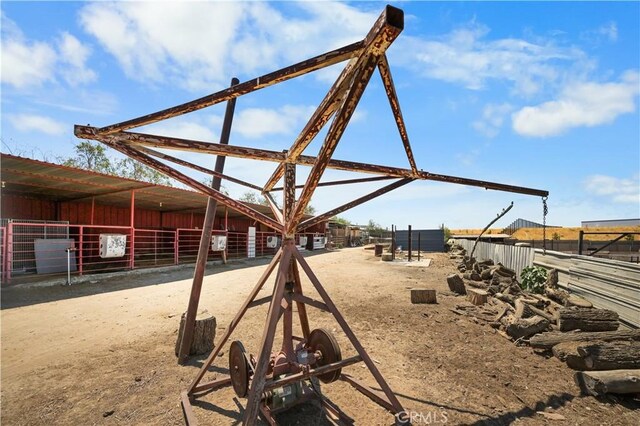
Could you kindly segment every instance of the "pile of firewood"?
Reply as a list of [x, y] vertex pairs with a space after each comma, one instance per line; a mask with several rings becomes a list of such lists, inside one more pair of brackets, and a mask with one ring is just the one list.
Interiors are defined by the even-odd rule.
[[466, 302], [457, 304], [453, 311], [458, 314], [472, 316], [475, 322], [482, 321], [497, 329], [499, 333], [518, 344], [528, 344], [538, 352], [551, 353], [571, 368], [578, 371], [575, 375], [576, 382], [583, 392], [590, 394], [617, 393], [640, 393], [640, 330], [618, 330], [620, 325], [617, 313], [611, 310], [594, 308], [590, 302], [559, 288], [557, 270], [549, 271], [543, 294], [535, 294], [522, 289], [513, 270], [489, 260], [479, 261], [466, 255], [464, 248], [454, 246], [450, 257], [459, 262], [457, 268], [460, 273], [447, 276], [448, 289], [459, 295], [466, 295]]

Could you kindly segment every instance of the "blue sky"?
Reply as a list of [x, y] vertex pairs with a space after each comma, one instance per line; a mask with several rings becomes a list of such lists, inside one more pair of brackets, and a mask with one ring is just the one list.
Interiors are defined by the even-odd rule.
[[[388, 56], [418, 167], [427, 171], [550, 190], [548, 223], [575, 227], [583, 220], [640, 217], [640, 122], [637, 103], [640, 92], [640, 2], [402, 2], [392, 4], [405, 10], [405, 30], [389, 49]], [[378, 2], [331, 3], [327, 2], [89, 2], [6, 2], [2, 2], [2, 152], [50, 160], [71, 155], [74, 147], [73, 124], [108, 125], [194, 99], [224, 88], [234, 75], [243, 81], [363, 38], [385, 5]], [[515, 208], [495, 226], [504, 226], [519, 217], [535, 221], [543, 220], [540, 198], [449, 184], [422, 181], [413, 183], [341, 215], [360, 224], [372, 219], [386, 226], [432, 228], [444, 223], [451, 228], [482, 227], [513, 200]], [[279, 150], [288, 148], [344, 65], [339, 65], [239, 98], [230, 143]], [[408, 167], [380, 78], [374, 75], [333, 158]], [[217, 142], [225, 105], [217, 106], [145, 127], [137, 131]], [[321, 212], [382, 186], [374, 183], [318, 189], [311, 203]], [[226, 173], [256, 183], [263, 184], [276, 166], [270, 163], [228, 159]], [[183, 158], [211, 167], [214, 158], [186, 153]], [[326, 171], [324, 180], [353, 177], [345, 172]], [[305, 152], [314, 155], [319, 149], [324, 132]], [[232, 196], [241, 196], [245, 188], [226, 184]], [[307, 170], [299, 166], [298, 179], [302, 183]]]

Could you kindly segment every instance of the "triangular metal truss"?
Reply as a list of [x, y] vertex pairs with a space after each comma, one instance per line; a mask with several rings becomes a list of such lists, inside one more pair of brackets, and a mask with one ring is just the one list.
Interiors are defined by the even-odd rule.
[[[405, 27], [403, 11], [391, 6], [387, 6], [363, 40], [245, 82], [234, 84], [225, 90], [167, 109], [127, 121], [100, 128], [76, 125], [75, 133], [78, 138], [97, 140], [146, 165], [275, 230], [283, 234], [282, 246], [188, 389], [183, 392], [182, 403], [187, 423], [194, 423], [191, 401], [198, 396], [219, 387], [232, 384], [229, 377], [201, 384], [209, 368], [248, 308], [263, 303], [269, 303], [269, 311], [256, 363], [251, 365], [252, 377], [243, 424], [254, 424], [260, 412], [269, 423], [275, 422], [268, 406], [263, 400], [265, 392], [295, 381], [302, 381], [343, 368], [356, 362], [364, 361], [385, 395], [380, 395], [343, 373], [338, 376], [397, 416], [403, 412], [402, 406], [294, 244], [294, 234], [336, 215], [415, 180], [430, 180], [476, 186], [491, 189], [547, 197], [547, 191], [427, 172], [417, 169], [385, 52]], [[130, 129], [202, 109], [226, 101], [232, 102], [240, 96], [344, 61], [348, 61], [341, 73], [290, 148], [284, 152], [228, 145], [225, 140], [215, 143], [131, 132]], [[409, 169], [333, 159], [333, 154], [351, 118], [372, 75], [377, 69], [380, 74], [408, 160]], [[357, 356], [319, 367], [303, 368], [294, 359], [293, 341], [299, 339], [304, 343], [309, 337], [310, 329], [305, 306], [328, 311], [333, 315], [357, 352]], [[279, 163], [264, 186], [247, 182], [158, 151], [154, 148], [186, 151]], [[393, 183], [343, 205], [304, 221], [303, 214], [317, 187], [375, 181], [393, 179]], [[225, 179], [262, 192], [269, 202], [274, 218], [267, 216], [209, 186], [197, 181], [160, 160], [191, 168], [211, 175], [219, 181]], [[275, 377], [269, 363], [276, 328], [279, 321], [283, 321], [284, 340], [282, 351], [291, 364], [290, 374], [283, 378]], [[372, 177], [326, 182], [320, 182], [326, 168], [377, 175]], [[199, 282], [194, 281], [185, 330], [194, 323], [204, 266], [195, 273], [200, 273]], [[303, 295], [298, 266], [299, 264], [321, 297], [321, 301], [313, 300]], [[302, 154], [329, 121], [329, 128], [318, 155], [314, 157]], [[257, 294], [277, 266], [278, 272], [272, 295], [266, 299], [254, 300]], [[302, 334], [300, 338], [293, 337], [291, 315], [293, 301], [297, 304]], [[311, 170], [304, 185], [295, 186], [295, 165], [310, 166]], [[314, 395], [320, 398], [328, 413], [338, 418], [342, 413], [321, 395]], [[282, 209], [274, 202], [271, 191], [284, 191]], [[209, 236], [204, 230], [201, 245], [205, 260]], [[190, 340], [183, 337], [181, 357]], [[284, 176], [284, 186], [279, 188], [274, 187]], [[296, 187], [302, 190], [296, 201]]]

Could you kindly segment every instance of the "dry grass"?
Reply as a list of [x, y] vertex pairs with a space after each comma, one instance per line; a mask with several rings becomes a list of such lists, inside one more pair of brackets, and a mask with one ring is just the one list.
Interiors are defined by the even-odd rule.
[[[602, 227], [588, 228], [574, 227], [552, 228], [547, 228], [546, 233], [548, 239], [553, 239], [555, 234], [559, 240], [579, 240], [579, 230], [587, 232], [611, 232], [607, 234], [591, 235], [586, 235], [585, 239], [593, 241], [608, 241], [613, 239], [623, 232], [640, 232], [640, 227], [627, 226], [625, 227]], [[511, 236], [520, 240], [542, 240], [543, 232], [543, 228], [521, 228]], [[455, 235], [476, 235], [480, 233], [482, 229], [459, 229], [450, 231]], [[493, 234], [501, 233], [502, 229], [490, 229], [489, 231]], [[640, 240], [640, 236], [636, 236], [635, 240]]]

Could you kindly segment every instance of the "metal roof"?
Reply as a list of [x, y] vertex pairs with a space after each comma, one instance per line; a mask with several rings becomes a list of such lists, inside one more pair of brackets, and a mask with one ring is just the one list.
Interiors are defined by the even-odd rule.
[[[3, 153], [0, 159], [0, 174], [2, 182], [2, 192], [62, 202], [77, 201], [90, 201], [93, 196], [98, 203], [124, 207], [128, 207], [131, 199], [131, 190], [135, 190], [135, 208], [167, 212], [188, 211], [202, 212], [206, 211], [207, 196], [197, 192], [180, 188], [154, 184], [36, 160], [11, 155]], [[270, 208], [266, 206], [244, 203], [263, 213], [272, 216]], [[229, 209], [229, 217], [243, 215]], [[219, 204], [217, 214], [223, 214], [224, 206]]]

